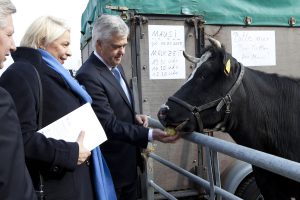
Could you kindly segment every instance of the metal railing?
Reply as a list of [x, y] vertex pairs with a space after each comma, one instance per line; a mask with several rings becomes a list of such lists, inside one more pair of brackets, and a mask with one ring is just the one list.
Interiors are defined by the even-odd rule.
[[[219, 172], [218, 166], [215, 166], [213, 171], [211, 164], [212, 162], [216, 163], [216, 151], [230, 156], [275, 173], [296, 181], [300, 182], [300, 163], [289, 160], [269, 154], [243, 146], [220, 139], [196, 132], [184, 134], [181, 138], [197, 144], [205, 146], [207, 163], [208, 163], [208, 181], [191, 173], [190, 172], [179, 167], [173, 163], [164, 159], [152, 152], [148, 153], [148, 157], [153, 159], [187, 177], [194, 182], [200, 185], [204, 188], [209, 191], [209, 199], [215, 199], [215, 194], [219, 200], [221, 196], [230, 200], [239, 200], [242, 199], [228, 192], [220, 187]], [[176, 198], [155, 183], [152, 179], [148, 177], [148, 187], [152, 187], [162, 195], [168, 199], [175, 200]], [[156, 119], [149, 118], [149, 125], [152, 127], [160, 128], [164, 128]], [[147, 194], [147, 200], [153, 200], [153, 194]], [[152, 190], [147, 190], [148, 192]]]

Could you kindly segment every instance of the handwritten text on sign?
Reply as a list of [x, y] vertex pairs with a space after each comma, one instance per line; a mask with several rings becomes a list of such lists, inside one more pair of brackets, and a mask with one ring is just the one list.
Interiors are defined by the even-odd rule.
[[275, 41], [275, 31], [231, 31], [232, 47], [232, 55], [240, 62], [246, 66], [269, 66], [276, 65]]
[[185, 60], [182, 53], [184, 49], [184, 26], [177, 26], [155, 25], [148, 25], [149, 41], [149, 67], [150, 79], [185, 79]]

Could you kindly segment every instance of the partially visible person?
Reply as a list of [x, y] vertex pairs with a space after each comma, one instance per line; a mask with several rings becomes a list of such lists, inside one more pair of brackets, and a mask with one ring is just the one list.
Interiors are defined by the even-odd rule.
[[[22, 134], [15, 106], [11, 97], [7, 91], [0, 87], [0, 156], [1, 160], [0, 167], [0, 200], [35, 200], [36, 198], [35, 193], [30, 176], [26, 167]], [[12, 15], [17, 10], [10, 0], [0, 0], [0, 68], [2, 68], [7, 55], [16, 50], [15, 44], [13, 38], [14, 29]], [[13, 79], [17, 77], [10, 77]]]
[[140, 149], [147, 147], [148, 141], [157, 140], [163, 142], [175, 142], [179, 136], [168, 136], [167, 133], [159, 129], [152, 129], [146, 128], [148, 124], [148, 119], [146, 115], [135, 114], [134, 100], [130, 89], [126, 81], [123, 69], [120, 64], [125, 51], [129, 29], [125, 22], [119, 16], [107, 15], [103, 15], [94, 22], [92, 34], [92, 44], [95, 50], [81, 67], [77, 73], [76, 77], [79, 83], [83, 85], [91, 96], [93, 100], [92, 106], [108, 137], [108, 141], [101, 145], [101, 149], [110, 169], [113, 179], [117, 196], [119, 200], [137, 200], [137, 166], [143, 168]]
[[[11, 95], [16, 104], [18, 116], [20, 120], [24, 143], [26, 160], [29, 171], [36, 189], [39, 189], [40, 182], [39, 173], [43, 176], [44, 194], [47, 200], [91, 200], [95, 199], [92, 178], [90, 161], [89, 157], [92, 153], [83, 146], [84, 132], [79, 135], [77, 142], [68, 142], [45, 137], [44, 135], [37, 133], [38, 127], [38, 122], [39, 106], [42, 105], [42, 127], [46, 126], [79, 107], [85, 102], [84, 92], [75, 91], [67, 78], [72, 77], [62, 65], [67, 58], [71, 56], [70, 47], [70, 30], [62, 20], [49, 16], [44, 16], [37, 19], [30, 25], [21, 41], [20, 46], [12, 55], [14, 62], [3, 74], [0, 79], [0, 85], [6, 89]], [[36, 71], [38, 72], [42, 84], [43, 104], [39, 103], [39, 83]], [[14, 191], [18, 194], [18, 189]]]

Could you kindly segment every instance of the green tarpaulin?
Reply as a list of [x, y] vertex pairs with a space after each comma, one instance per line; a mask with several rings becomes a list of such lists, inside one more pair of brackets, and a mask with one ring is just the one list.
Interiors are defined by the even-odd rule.
[[125, 7], [133, 11], [138, 14], [148, 14], [171, 15], [188, 15], [203, 16], [206, 25], [245, 25], [245, 17], [250, 17], [252, 21], [250, 26], [290, 26], [289, 21], [292, 16], [295, 20], [295, 24], [292, 26], [300, 26], [300, 0], [160, 0], [156, 1], [146, 0], [90, 0], [85, 10], [82, 15], [81, 26], [81, 31], [83, 35], [82, 40], [89, 39], [90, 35], [91, 26], [94, 20], [102, 13], [113, 14], [120, 14], [120, 12], [110, 9], [112, 8]]

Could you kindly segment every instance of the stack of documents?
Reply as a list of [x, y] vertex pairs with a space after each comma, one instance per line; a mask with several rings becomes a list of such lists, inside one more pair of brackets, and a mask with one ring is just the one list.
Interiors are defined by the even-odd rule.
[[106, 135], [99, 121], [89, 102], [85, 104], [66, 115], [38, 131], [40, 133], [44, 134], [48, 138], [52, 138], [60, 140], [64, 140], [68, 142], [75, 142], [77, 139], [80, 132], [83, 131], [85, 132], [85, 135], [83, 144], [86, 149], [91, 150], [98, 146], [107, 140]]

